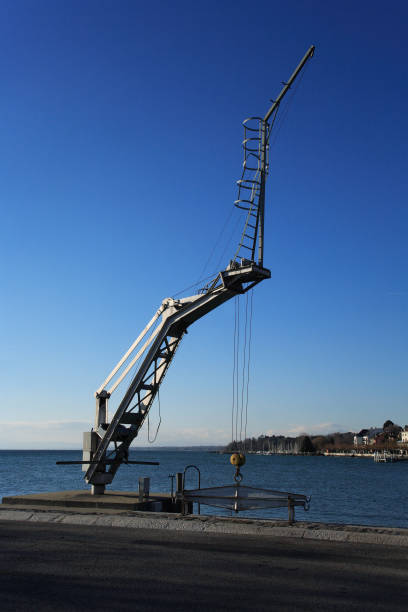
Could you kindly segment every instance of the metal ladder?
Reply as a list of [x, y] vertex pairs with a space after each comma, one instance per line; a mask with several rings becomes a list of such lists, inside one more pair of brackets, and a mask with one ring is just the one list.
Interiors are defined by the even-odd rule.
[[237, 180], [238, 188], [238, 196], [234, 203], [236, 207], [247, 212], [243, 230], [239, 244], [234, 257], [235, 262], [240, 256], [255, 262], [255, 255], [258, 232], [262, 189], [262, 185], [268, 173], [269, 164], [268, 160], [269, 144], [266, 144], [266, 135], [269, 131], [269, 124], [260, 117], [251, 117], [243, 120], [244, 132], [244, 138], [242, 142], [244, 153], [243, 169], [241, 179]]

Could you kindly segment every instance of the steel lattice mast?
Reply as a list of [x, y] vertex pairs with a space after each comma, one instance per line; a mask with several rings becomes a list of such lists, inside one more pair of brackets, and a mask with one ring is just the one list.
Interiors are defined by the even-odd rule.
[[[259, 117], [250, 117], [243, 122], [244, 128], [244, 137], [243, 141], [244, 157], [243, 170], [241, 178], [238, 182], [238, 199], [234, 202], [237, 207], [247, 211], [247, 215], [241, 239], [235, 256], [236, 260], [244, 249], [250, 252], [248, 259], [255, 262], [256, 246], [258, 246], [258, 265], [263, 268], [264, 246], [264, 222], [266, 183], [269, 167], [269, 142], [274, 120], [283, 99], [306, 63], [314, 54], [315, 47], [312, 45], [307, 51], [304, 56], [263, 118]], [[268, 123], [272, 118], [272, 124]]]

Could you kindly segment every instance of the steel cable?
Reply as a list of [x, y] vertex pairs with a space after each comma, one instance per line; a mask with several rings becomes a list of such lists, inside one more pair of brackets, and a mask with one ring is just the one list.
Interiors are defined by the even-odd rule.
[[253, 289], [251, 289], [250, 296], [250, 305], [249, 328], [248, 353], [247, 368], [246, 394], [245, 417], [244, 442], [247, 438], [247, 433], [248, 413], [249, 391], [249, 385], [250, 365], [251, 353], [252, 331], [253, 307]]
[[157, 438], [159, 430], [161, 425], [162, 419], [161, 415], [161, 411], [160, 392], [158, 388], [157, 393], [158, 402], [159, 416], [159, 420], [154, 437], [150, 440], [150, 410], [147, 417], [147, 430], [148, 428], [147, 434], [148, 442], [151, 444], [155, 442]]
[[237, 324], [236, 347], [236, 385], [235, 396], [236, 400], [235, 419], [235, 439], [238, 443], [238, 423], [239, 401], [239, 357], [240, 335], [240, 296], [238, 295], [236, 299], [237, 305]]
[[235, 403], [235, 387], [236, 365], [236, 347], [237, 325], [237, 296], [234, 301], [234, 326], [233, 349], [233, 365], [232, 388], [232, 400], [231, 423], [231, 442], [235, 441], [234, 440], [234, 425]]
[[244, 335], [243, 347], [242, 352], [243, 352], [242, 367], [241, 393], [240, 419], [240, 440], [241, 450], [244, 451], [243, 441], [242, 438], [243, 424], [244, 402], [244, 397], [246, 377], [246, 366], [247, 338], [248, 312], [248, 292], [246, 293], [245, 312]]

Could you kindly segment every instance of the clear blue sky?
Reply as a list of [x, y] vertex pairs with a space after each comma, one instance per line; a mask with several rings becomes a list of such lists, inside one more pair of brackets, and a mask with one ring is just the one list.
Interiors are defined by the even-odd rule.
[[[81, 432], [93, 424], [94, 391], [165, 298], [197, 280], [231, 208], [241, 170], [242, 119], [264, 113], [310, 44], [316, 44], [316, 55], [310, 62], [275, 141], [267, 192], [265, 265], [272, 269], [272, 279], [256, 287], [248, 433], [346, 430], [381, 424], [388, 418], [403, 425], [408, 422], [407, 381], [407, 221], [407, 25], [408, 8], [405, 2], [206, 2], [16, 1], [0, 5], [1, 148], [0, 153], [1, 258], [0, 349], [1, 381], [0, 448], [80, 446]], [[233, 315], [232, 302], [194, 325], [183, 342], [161, 391], [163, 421], [159, 444], [228, 442], [230, 437]]]

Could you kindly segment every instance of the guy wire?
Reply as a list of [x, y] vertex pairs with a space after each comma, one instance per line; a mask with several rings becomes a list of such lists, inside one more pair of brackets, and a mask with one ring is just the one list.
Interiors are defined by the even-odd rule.
[[158, 388], [157, 393], [158, 402], [159, 416], [159, 420], [154, 437], [152, 438], [154, 439], [150, 439], [150, 414], [148, 413], [147, 419], [148, 431], [148, 435], [147, 433], [148, 438], [148, 442], [152, 444], [156, 441], [161, 424], [162, 421], [161, 414], [160, 392]]
[[[201, 272], [200, 277], [204, 274], [218, 247], [221, 241], [221, 239], [231, 219], [233, 211], [233, 207], [228, 214], [226, 219], [214, 244], [210, 252]], [[198, 281], [197, 284], [198, 284], [202, 281]]]

